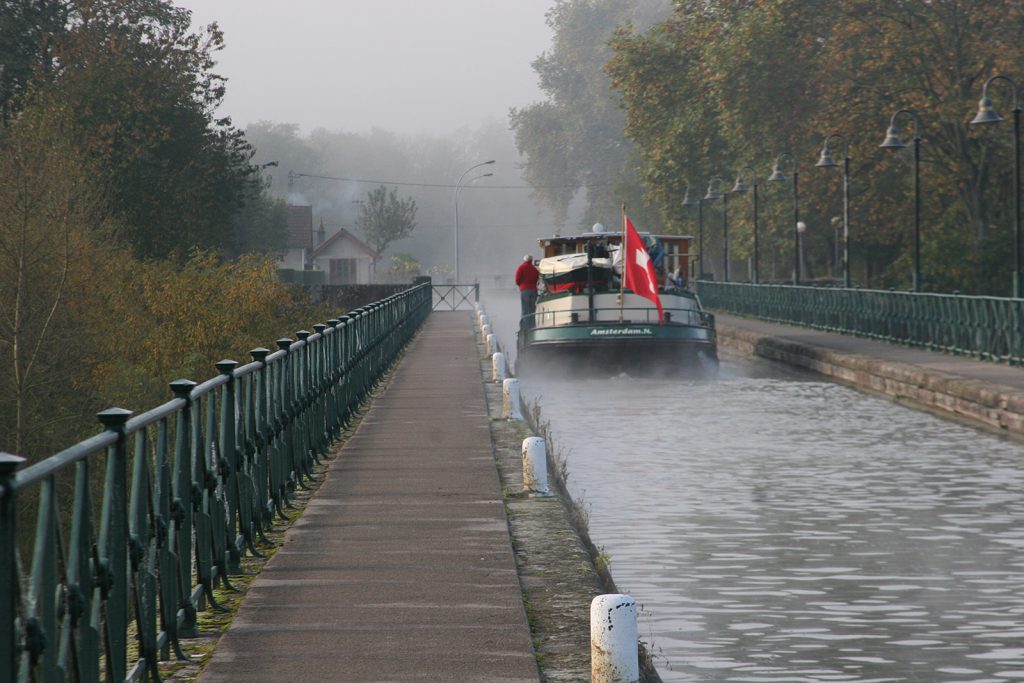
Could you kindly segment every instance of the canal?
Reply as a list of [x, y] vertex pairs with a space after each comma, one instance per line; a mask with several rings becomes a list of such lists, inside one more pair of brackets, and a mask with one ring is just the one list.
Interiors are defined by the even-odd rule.
[[[907, 408], [769, 361], [725, 358], [716, 381], [667, 381], [619, 376], [608, 379], [523, 377], [523, 394], [538, 403], [568, 461], [570, 491], [589, 511], [591, 538], [606, 552], [617, 585], [641, 604], [640, 634], [656, 655], [656, 665], [665, 682], [701, 681], [1008, 682], [1024, 680], [1024, 447], [1019, 442]], [[518, 294], [485, 291], [483, 303], [503, 344], [514, 349], [513, 332], [518, 315]]]

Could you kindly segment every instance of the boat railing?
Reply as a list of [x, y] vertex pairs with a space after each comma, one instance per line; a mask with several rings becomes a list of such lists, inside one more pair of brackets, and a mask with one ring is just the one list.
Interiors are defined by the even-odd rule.
[[[540, 311], [522, 318], [522, 326], [527, 327], [549, 327], [580, 324], [659, 324], [657, 309], [650, 307], [616, 307], [570, 309], [551, 311]], [[690, 308], [680, 308], [664, 307], [665, 323], [707, 328], [714, 328], [714, 316], [710, 313]]]

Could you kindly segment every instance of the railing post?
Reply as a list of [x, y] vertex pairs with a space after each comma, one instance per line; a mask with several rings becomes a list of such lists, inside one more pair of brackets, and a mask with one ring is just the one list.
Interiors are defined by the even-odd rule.
[[103, 609], [107, 648], [107, 678], [120, 681], [125, 679], [127, 672], [127, 626], [129, 613], [128, 574], [127, 448], [124, 426], [133, 412], [118, 408], [111, 408], [96, 414], [106, 430], [116, 433], [118, 441], [107, 450], [107, 466], [98, 549], [98, 572]]
[[228, 379], [221, 393], [219, 429], [219, 454], [223, 467], [225, 504], [227, 508], [227, 532], [228, 572], [233, 573], [241, 573], [241, 550], [244, 546], [243, 538], [247, 532], [242, 526], [242, 504], [239, 483], [241, 464], [237, 447], [237, 426], [236, 385], [233, 372], [239, 363], [232, 360], [223, 360], [215, 364], [219, 373]]
[[196, 636], [196, 608], [192, 601], [191, 592], [192, 562], [192, 540], [194, 529], [193, 509], [195, 502], [192, 480], [192, 408], [191, 391], [197, 384], [184, 378], [169, 383], [174, 397], [183, 400], [185, 404], [177, 415], [176, 421], [172, 508], [173, 534], [172, 546], [176, 551], [179, 607], [183, 611], [179, 635], [189, 637]]
[[6, 550], [0, 553], [0, 680], [16, 681], [21, 648], [20, 637], [17, 627], [20, 586], [13, 549], [16, 547], [17, 531], [16, 519], [17, 499], [14, 489], [14, 479], [17, 470], [26, 462], [25, 458], [7, 453], [0, 452], [0, 546]]
[[315, 331], [319, 336], [316, 342], [314, 373], [314, 384], [316, 392], [316, 432], [317, 442], [314, 453], [318, 461], [319, 456], [326, 455], [330, 438], [330, 430], [328, 414], [330, 385], [327, 369], [327, 350], [329, 341], [326, 335], [327, 325], [323, 323], [317, 323], [313, 326]]
[[299, 438], [299, 484], [303, 486], [313, 478], [312, 468], [311, 423], [312, 416], [311, 387], [311, 352], [309, 340], [311, 333], [307, 330], [300, 330], [295, 333], [302, 344], [297, 352], [296, 381], [296, 392], [297, 434]]
[[256, 498], [255, 504], [259, 519], [257, 529], [264, 541], [263, 532], [271, 527], [273, 514], [272, 502], [273, 496], [271, 469], [271, 446], [273, 426], [273, 419], [269, 411], [268, 392], [268, 371], [266, 359], [270, 353], [269, 349], [258, 347], [250, 350], [251, 358], [260, 365], [259, 370], [253, 374], [252, 403], [251, 409], [253, 450], [254, 486]]
[[296, 476], [293, 433], [294, 422], [293, 379], [291, 345], [294, 341], [289, 338], [279, 338], [275, 343], [285, 354], [278, 366], [277, 379], [278, 408], [276, 412], [280, 419], [279, 443], [282, 447], [278, 463], [281, 468], [283, 489], [280, 493], [283, 505], [289, 505], [294, 490], [297, 485]]
[[343, 392], [344, 359], [343, 342], [343, 323], [340, 317], [333, 318], [328, 321], [332, 328], [331, 341], [329, 347], [329, 364], [332, 402], [331, 409], [331, 428], [332, 438], [342, 430], [344, 417]]

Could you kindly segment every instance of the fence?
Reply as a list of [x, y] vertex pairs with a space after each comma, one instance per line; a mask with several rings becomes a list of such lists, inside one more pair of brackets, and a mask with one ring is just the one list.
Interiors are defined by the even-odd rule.
[[698, 290], [704, 307], [768, 320], [851, 334], [1016, 365], [1024, 365], [1024, 299], [872, 290], [730, 283], [699, 281]]
[[432, 306], [433, 310], [471, 310], [474, 303], [479, 301], [479, 284], [454, 284], [452, 285], [433, 285], [433, 301]]
[[[314, 466], [431, 310], [430, 284], [412, 288], [297, 334], [298, 340], [278, 339], [276, 351], [254, 349], [248, 365], [226, 360], [215, 364], [221, 374], [200, 384], [182, 379], [171, 383], [174, 399], [139, 416], [115, 407], [98, 414], [103, 432], [18, 472], [23, 458], [0, 453], [0, 681], [38, 681], [159, 680], [158, 660], [182, 655], [178, 639], [196, 634], [196, 612], [206, 601], [216, 607], [214, 585], [229, 585], [229, 575], [238, 572], [243, 553], [256, 554], [275, 515], [283, 516], [296, 490], [311, 481]], [[18, 512], [26, 497], [35, 494], [38, 502], [34, 538], [19, 537]], [[18, 541], [29, 547], [30, 570], [25, 574]], [[104, 468], [102, 484], [94, 481]]]

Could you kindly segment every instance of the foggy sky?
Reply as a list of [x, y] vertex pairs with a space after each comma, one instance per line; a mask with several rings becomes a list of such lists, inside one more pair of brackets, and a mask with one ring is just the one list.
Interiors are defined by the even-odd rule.
[[177, 6], [192, 10], [194, 28], [216, 20], [225, 34], [226, 48], [217, 54], [217, 74], [228, 78], [226, 98], [219, 115], [230, 116], [239, 128], [261, 120], [299, 124], [304, 134], [318, 127], [362, 133], [376, 127], [403, 134], [449, 134], [463, 127], [474, 127], [488, 119], [506, 120], [509, 107], [521, 107], [542, 99], [530, 62], [550, 46], [551, 34], [544, 17], [553, 0], [226, 0], [174, 0]]

